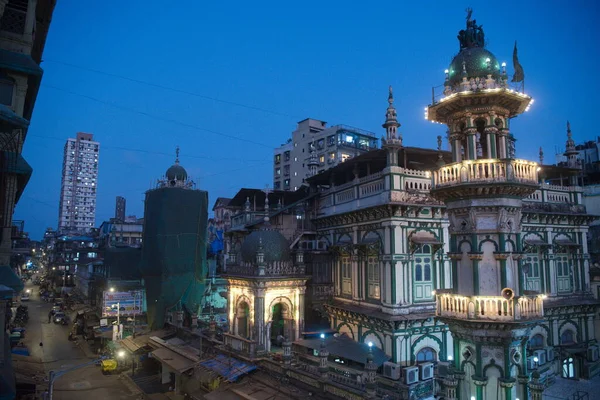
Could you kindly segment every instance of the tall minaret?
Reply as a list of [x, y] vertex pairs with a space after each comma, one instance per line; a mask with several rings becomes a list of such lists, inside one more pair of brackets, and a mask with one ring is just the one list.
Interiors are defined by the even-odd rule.
[[386, 137], [382, 144], [382, 147], [387, 150], [387, 162], [388, 166], [398, 166], [398, 152], [401, 147], [402, 149], [402, 136], [396, 131], [400, 125], [397, 119], [397, 115], [396, 110], [393, 104], [394, 100], [392, 86], [389, 86], [388, 104], [389, 103], [386, 113], [386, 122], [382, 125], [386, 130]]
[[[569, 121], [567, 121], [567, 134], [566, 149], [564, 155], [567, 159], [567, 166], [570, 168], [580, 168], [577, 158], [579, 153], [575, 147], [575, 143], [573, 139]], [[575, 176], [569, 176], [569, 181], [570, 185], [575, 186], [577, 185], [578, 178], [575, 174]]]

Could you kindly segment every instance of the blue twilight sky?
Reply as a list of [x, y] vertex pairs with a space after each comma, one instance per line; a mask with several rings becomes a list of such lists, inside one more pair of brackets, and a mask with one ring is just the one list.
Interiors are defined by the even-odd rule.
[[23, 219], [32, 238], [41, 238], [45, 227], [57, 227], [62, 151], [65, 140], [79, 131], [90, 132], [101, 143], [96, 224], [114, 216], [115, 195], [127, 197], [127, 214], [142, 215], [144, 192], [173, 163], [175, 147], [181, 146], [181, 162], [203, 190], [209, 190], [210, 206], [218, 196], [233, 196], [238, 188], [272, 185], [272, 148], [286, 141], [299, 120], [309, 117], [355, 126], [382, 135], [388, 85], [393, 85], [405, 145], [436, 147], [436, 135], [445, 135], [445, 127], [425, 121], [422, 112], [431, 99], [431, 87], [443, 84], [443, 72], [459, 48], [457, 34], [465, 25], [465, 7], [472, 6], [477, 23], [483, 25], [487, 46], [501, 62], [506, 61], [511, 75], [513, 42], [518, 39], [519, 57], [526, 76], [526, 92], [536, 99], [530, 111], [512, 122], [519, 157], [537, 160], [539, 145], [544, 146], [546, 162], [554, 161], [555, 148], [564, 148], [566, 119], [570, 120], [576, 142], [595, 138], [596, 101], [600, 88], [597, 70], [600, 59], [600, 3], [588, 0], [518, 1], [439, 1], [315, 2], [179, 1], [175, 3], [148, 0], [102, 1], [59, 0], [55, 11], [42, 63], [45, 73], [23, 153], [35, 171], [16, 209], [15, 219]]

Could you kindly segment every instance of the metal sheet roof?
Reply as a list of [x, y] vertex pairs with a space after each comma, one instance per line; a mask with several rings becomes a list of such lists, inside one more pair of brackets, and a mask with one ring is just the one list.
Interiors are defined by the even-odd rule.
[[167, 348], [159, 348], [151, 353], [154, 358], [167, 365], [171, 369], [180, 373], [185, 372], [193, 368], [196, 362], [185, 357]]
[[239, 377], [248, 373], [258, 368], [254, 365], [243, 362], [234, 358], [220, 354], [209, 360], [199, 363], [203, 366], [217, 373], [229, 381], [232, 382], [236, 381]]

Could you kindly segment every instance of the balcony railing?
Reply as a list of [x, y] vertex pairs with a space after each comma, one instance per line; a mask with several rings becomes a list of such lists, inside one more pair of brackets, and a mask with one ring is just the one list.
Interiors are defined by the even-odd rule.
[[506, 159], [501, 160], [497, 159], [483, 159], [479, 160], [467, 160], [460, 162], [447, 165], [433, 172], [433, 189], [460, 184], [471, 183], [500, 183], [505, 182], [534, 184], [538, 184], [537, 171], [537, 164], [526, 160]]
[[[285, 276], [304, 275], [306, 271], [304, 265], [295, 265], [291, 262], [287, 261], [277, 261], [266, 265], [264, 269], [265, 273], [265, 276]], [[259, 276], [259, 269], [255, 264], [243, 262], [237, 265], [227, 265], [227, 275], [252, 276]]]
[[227, 333], [223, 334], [224, 343], [226, 347], [231, 349], [244, 355], [252, 357], [256, 355], [256, 342], [252, 340], [245, 339], [241, 337]]
[[466, 296], [455, 294], [438, 294], [436, 297], [436, 316], [441, 317], [469, 320], [494, 321], [514, 322], [521, 321], [542, 319], [544, 314], [543, 307], [543, 299], [541, 294], [534, 297], [516, 297], [511, 299], [507, 299], [501, 296]]

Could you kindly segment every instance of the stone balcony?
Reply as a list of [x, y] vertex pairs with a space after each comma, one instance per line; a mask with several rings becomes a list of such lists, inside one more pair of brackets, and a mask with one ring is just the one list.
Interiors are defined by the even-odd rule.
[[436, 295], [436, 316], [442, 318], [484, 322], [521, 322], [534, 321], [542, 319], [544, 315], [543, 300], [543, 295], [515, 297], [511, 299], [507, 299], [501, 296], [467, 296], [456, 294], [449, 294], [445, 293]]
[[505, 194], [526, 197], [539, 188], [538, 177], [538, 165], [534, 162], [517, 159], [480, 159], [478, 160], [467, 160], [446, 165], [433, 172], [432, 177], [432, 190], [437, 198], [442, 200], [454, 197], [463, 197], [485, 195], [500, 195]]

